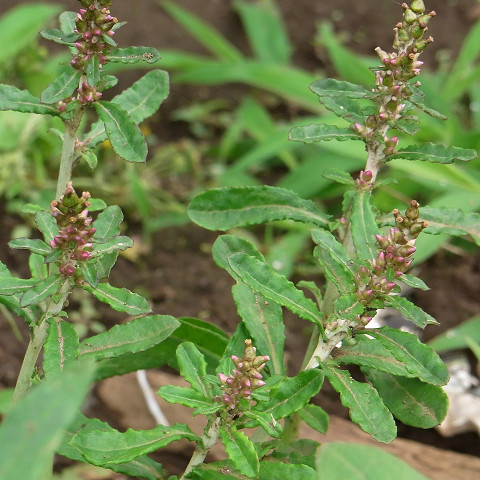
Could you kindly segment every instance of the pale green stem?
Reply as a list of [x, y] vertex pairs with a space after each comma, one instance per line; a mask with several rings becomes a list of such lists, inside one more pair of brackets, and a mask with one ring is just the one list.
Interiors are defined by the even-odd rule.
[[216, 417], [213, 422], [210, 421], [206, 428], [201, 440], [198, 444], [184, 472], [179, 480], [184, 480], [186, 475], [192, 471], [196, 466], [202, 464], [205, 458], [209, 451], [217, 442], [219, 438], [220, 432], [220, 417]]

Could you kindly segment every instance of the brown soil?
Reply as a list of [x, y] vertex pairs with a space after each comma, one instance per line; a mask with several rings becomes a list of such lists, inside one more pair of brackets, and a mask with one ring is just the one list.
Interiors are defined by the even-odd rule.
[[[213, 322], [231, 334], [239, 319], [230, 292], [232, 279], [213, 263], [209, 250], [217, 235], [192, 225], [179, 228], [169, 228], [156, 233], [149, 254], [140, 255], [135, 262], [122, 257], [112, 273], [111, 284], [148, 292], [156, 313], [198, 317]], [[353, 0], [321, 2], [278, 0], [295, 50], [294, 61], [296, 65], [311, 70], [331, 67], [321, 51], [319, 57], [312, 44], [316, 20], [332, 19], [338, 31], [343, 32], [348, 45], [362, 53], [370, 53], [376, 45], [391, 46], [391, 26], [396, 22], [401, 9], [397, 2], [370, 0], [360, 2]], [[480, 256], [463, 257], [440, 253], [422, 267], [421, 276], [433, 289], [418, 295], [417, 299], [420, 306], [437, 318], [441, 325], [425, 332], [429, 338], [479, 312], [478, 286], [480, 279]], [[120, 31], [117, 39], [120, 44], [154, 45], [200, 53], [206, 53], [166, 16], [155, 0], [143, 0], [139, 2], [115, 2], [111, 12], [130, 24]], [[436, 53], [443, 49], [456, 50], [461, 40], [478, 14], [477, 3], [470, 0], [443, 2], [436, 0], [427, 3], [439, 13], [436, 21], [432, 23], [431, 32], [437, 39], [428, 59], [430, 65], [434, 65]], [[215, 25], [225, 36], [243, 50], [249, 50], [237, 17], [231, 11], [233, 2], [217, 0], [179, 0], [179, 4], [187, 7]], [[4, 315], [0, 315], [0, 386], [9, 387], [14, 385], [26, 347], [27, 329], [19, 319], [15, 322], [25, 340], [19, 342]], [[434, 431], [423, 431], [402, 427], [400, 433], [406, 437], [453, 451], [479, 456], [479, 442], [477, 434], [465, 434], [445, 439]], [[8, 251], [7, 245], [12, 228], [21, 220], [0, 212], [3, 227], [0, 231], [0, 260], [19, 273], [25, 274], [25, 253]], [[224, 96], [230, 91], [202, 88], [189, 88], [172, 85], [172, 93], [166, 104], [164, 119], [175, 108], [205, 97]], [[121, 429], [131, 427], [119, 413], [122, 405], [114, 405], [101, 396], [101, 385], [94, 393], [91, 404], [95, 414]], [[299, 329], [298, 321], [288, 317], [287, 354], [294, 369], [295, 352], [304, 347], [307, 341], [303, 323]], [[327, 391], [318, 401], [331, 413], [345, 417], [345, 411], [336, 398]], [[162, 462], [175, 474], [186, 459], [179, 453], [171, 452]], [[138, 395], [135, 384], [127, 381], [120, 397], [125, 402]], [[165, 131], [160, 129], [156, 132], [160, 139], [178, 140], [184, 129]], [[118, 321], [119, 316], [102, 309], [102, 321], [107, 327]], [[18, 4], [17, 0], [4, 0], [0, 6], [0, 14], [10, 6]], [[77, 8], [78, 1], [64, 0], [64, 4], [72, 10]], [[234, 86], [232, 96], [237, 97], [244, 87]]]

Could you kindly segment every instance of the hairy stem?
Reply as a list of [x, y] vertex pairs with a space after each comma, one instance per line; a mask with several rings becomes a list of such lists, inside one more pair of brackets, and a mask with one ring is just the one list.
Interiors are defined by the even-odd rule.
[[186, 475], [192, 471], [194, 467], [203, 463], [205, 458], [209, 451], [218, 441], [220, 433], [220, 417], [215, 417], [214, 421], [210, 418], [200, 443], [199, 442], [184, 472], [179, 480], [184, 480]]

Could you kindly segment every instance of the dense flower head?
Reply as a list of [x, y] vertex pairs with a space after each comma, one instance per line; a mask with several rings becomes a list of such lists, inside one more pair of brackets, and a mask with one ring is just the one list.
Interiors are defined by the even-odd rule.
[[221, 396], [217, 396], [215, 400], [223, 403], [228, 407], [228, 411], [233, 414], [237, 408], [241, 399], [251, 400], [252, 391], [266, 384], [262, 379], [261, 371], [265, 367], [265, 363], [271, 359], [267, 355], [261, 356], [256, 356], [256, 348], [252, 346], [252, 341], [246, 338], [244, 353], [241, 358], [234, 355], [231, 358], [236, 368], [228, 376], [222, 373], [218, 374], [221, 383], [221, 387], [224, 392]]
[[51, 248], [60, 250], [62, 253], [58, 262], [59, 266], [59, 272], [63, 275], [69, 277], [74, 277], [78, 270], [78, 262], [83, 262], [90, 259], [92, 247], [91, 239], [96, 230], [91, 226], [92, 220], [88, 213], [89, 200], [90, 196], [89, 192], [84, 192], [79, 198], [69, 181], [64, 194], [59, 201], [55, 200], [51, 202], [51, 212], [56, 221], [59, 228], [59, 233], [51, 240], [50, 244]]

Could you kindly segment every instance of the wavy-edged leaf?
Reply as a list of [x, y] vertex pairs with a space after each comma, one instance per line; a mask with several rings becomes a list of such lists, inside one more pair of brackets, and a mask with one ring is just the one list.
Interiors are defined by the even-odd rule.
[[203, 355], [192, 342], [184, 342], [178, 346], [176, 353], [180, 374], [190, 384], [193, 389], [200, 393], [206, 398], [211, 398], [211, 384], [206, 380], [207, 370], [207, 365]]
[[55, 219], [48, 211], [41, 210], [36, 212], [34, 217], [36, 225], [42, 234], [46, 243], [50, 244], [51, 240], [59, 233], [59, 228]]
[[167, 315], [150, 315], [134, 319], [126, 323], [116, 325], [106, 332], [101, 333], [97, 335], [89, 337], [81, 342], [79, 351], [81, 356], [93, 356], [97, 361], [106, 358], [121, 356], [127, 354], [141, 352], [149, 349], [161, 343], [173, 333], [181, 324], [174, 317]]
[[98, 285], [99, 280], [109, 277], [110, 272], [118, 257], [118, 252], [114, 252], [109, 254], [105, 254], [99, 257], [95, 257], [85, 262], [81, 262], [80, 267], [85, 280], [95, 289]]
[[319, 312], [315, 303], [310, 299], [306, 297], [302, 291], [297, 289], [294, 284], [285, 277], [279, 274], [269, 265], [255, 258], [243, 253], [234, 253], [227, 259], [230, 266], [234, 273], [255, 292], [258, 292], [268, 299], [277, 303], [285, 307], [297, 315], [316, 324], [321, 329], [323, 329], [323, 315]]
[[313, 82], [309, 87], [311, 91], [320, 97], [341, 97], [358, 99], [367, 98], [374, 96], [371, 91], [360, 85], [354, 84], [350, 82], [338, 80], [331, 78], [324, 79], [320, 79]]
[[91, 253], [91, 257], [94, 258], [98, 256], [102, 256], [108, 254], [118, 251], [122, 251], [127, 249], [133, 247], [134, 243], [132, 239], [126, 236], [117, 236], [110, 239], [105, 242], [99, 243], [94, 243], [93, 248]]
[[373, 259], [377, 256], [378, 252], [376, 241], [376, 235], [379, 231], [375, 214], [373, 210], [371, 199], [371, 192], [361, 190], [355, 192], [353, 197], [351, 219], [351, 231], [354, 244], [358, 258], [362, 260], [369, 260]]
[[297, 412], [300, 418], [309, 426], [315, 430], [323, 434], [327, 433], [329, 422], [329, 417], [326, 411], [319, 406], [312, 404], [308, 404]]
[[[162, 70], [152, 70], [146, 74], [121, 93], [112, 99], [112, 103], [120, 106], [124, 109], [134, 122], [138, 124], [155, 113], [168, 95], [169, 91], [169, 78], [168, 73]], [[103, 122], [96, 122], [85, 136], [85, 141], [91, 149], [107, 138], [104, 127]]]
[[480, 315], [471, 318], [457, 326], [449, 329], [445, 332], [438, 335], [428, 342], [429, 346], [434, 349], [437, 353], [446, 352], [450, 350], [463, 349], [467, 349], [468, 347], [467, 338], [475, 342], [480, 342]]
[[332, 168], [327, 170], [323, 172], [322, 177], [326, 178], [326, 179], [334, 181], [334, 182], [346, 185], [355, 185], [355, 181], [350, 174], [346, 171]]
[[45, 29], [40, 32], [40, 35], [45, 39], [63, 45], [73, 46], [75, 41], [81, 37], [78, 33], [71, 32], [73, 33], [66, 33], [61, 30], [57, 29]]
[[321, 213], [313, 202], [303, 199], [293, 192], [282, 188], [266, 186], [258, 187], [238, 187], [213, 189], [196, 196], [190, 203], [187, 210], [190, 219], [199, 225], [212, 230], [220, 230], [224, 231], [236, 227], [262, 223], [279, 220], [292, 220], [314, 225], [324, 229], [328, 223], [328, 217]]
[[359, 301], [356, 294], [351, 294], [349, 295], [342, 295], [337, 298], [334, 302], [333, 307], [335, 314], [338, 318], [345, 320], [356, 320], [359, 316], [363, 314], [365, 310], [365, 306]]
[[425, 143], [418, 145], [412, 145], [397, 151], [394, 155], [389, 156], [387, 160], [391, 160], [397, 158], [408, 160], [428, 161], [434, 163], [449, 164], [456, 160], [465, 161], [469, 161], [479, 157], [476, 151], [472, 149], [466, 149], [458, 147], [439, 145], [431, 143]]
[[430, 315], [404, 297], [397, 295], [390, 295], [385, 298], [385, 305], [394, 308], [406, 319], [423, 329], [428, 324], [437, 324], [436, 320]]
[[81, 73], [77, 70], [71, 69], [71, 71], [62, 73], [51, 83], [47, 87], [42, 93], [40, 97], [41, 101], [48, 104], [52, 104], [71, 96], [74, 91], [78, 86]]
[[233, 235], [226, 234], [224, 235], [220, 235], [215, 241], [212, 248], [212, 255], [213, 259], [218, 266], [228, 271], [233, 276], [236, 278], [234, 272], [229, 268], [228, 259], [233, 253], [245, 253], [261, 261], [265, 261], [264, 257], [252, 243], [241, 237]]
[[408, 286], [419, 289], [425, 291], [429, 290], [429, 287], [419, 278], [411, 274], [402, 274], [398, 279]]
[[[80, 451], [70, 443], [70, 439], [75, 435], [79, 433], [84, 433], [101, 430], [106, 431], [115, 431], [108, 423], [103, 422], [96, 418], [87, 418], [80, 413], [74, 422], [70, 425], [63, 441], [57, 451], [61, 455], [70, 459], [82, 462], [86, 462]], [[164, 472], [161, 464], [157, 463], [146, 455], [134, 458], [132, 461], [120, 464], [105, 464], [104, 467], [118, 473], [131, 476], [135, 478], [142, 478], [148, 480], [162, 480]]]
[[340, 395], [342, 404], [349, 409], [350, 417], [354, 423], [356, 423], [367, 433], [380, 442], [387, 443], [391, 442], [396, 436], [397, 430], [395, 422], [390, 412], [381, 399], [377, 392], [370, 384], [359, 382], [353, 379], [348, 371], [342, 370], [325, 364], [323, 367], [326, 375], [332, 386]]
[[372, 336], [390, 351], [393, 356], [398, 360], [404, 363], [406, 369], [417, 378], [424, 382], [436, 385], [443, 385], [447, 383], [449, 378], [449, 374], [445, 365], [436, 352], [430, 347], [422, 343], [416, 335], [396, 329], [388, 327], [382, 327], [378, 329], [369, 329], [363, 332]]
[[93, 240], [100, 241], [120, 234], [120, 225], [123, 220], [123, 214], [119, 206], [116, 205], [108, 207], [100, 213], [92, 225], [97, 230], [93, 236]]
[[260, 468], [259, 477], [263, 480], [276, 480], [280, 479], [297, 480], [318, 480], [318, 476], [314, 469], [308, 465], [301, 463], [283, 463], [281, 460], [276, 462], [268, 461], [264, 461], [260, 463]]
[[283, 352], [285, 340], [285, 328], [283, 322], [283, 315], [281, 307], [275, 302], [268, 302], [266, 298], [262, 295], [254, 292], [246, 285], [238, 282], [232, 289], [234, 300], [237, 306], [237, 310], [250, 333], [257, 351], [261, 355], [268, 355], [270, 359], [268, 367], [272, 374], [284, 374]]
[[91, 463], [98, 466], [102, 466], [109, 463], [118, 464], [128, 462], [142, 455], [152, 452], [173, 442], [185, 438], [191, 441], [200, 441], [200, 438], [196, 435], [185, 425], [176, 424], [172, 426], [166, 426], [160, 425], [150, 430], [137, 430], [129, 429], [123, 433], [115, 430], [109, 431], [95, 431], [76, 434], [72, 439], [70, 443], [81, 451], [82, 455]]
[[93, 288], [89, 285], [83, 285], [82, 287], [102, 302], [110, 305], [113, 309], [121, 312], [125, 312], [130, 315], [142, 315], [151, 311], [149, 304], [145, 298], [132, 292], [125, 288], [120, 288], [114, 287], [107, 283], [101, 283], [95, 288]]
[[449, 404], [448, 396], [440, 386], [422, 382], [415, 378], [407, 378], [399, 376], [394, 376], [389, 374], [366, 368], [362, 368], [368, 379], [379, 393], [382, 399], [385, 404], [395, 417], [403, 423], [418, 428], [432, 428], [440, 424], [446, 416]]
[[[201, 409], [209, 408], [214, 404], [212, 400], [206, 397], [201, 393], [193, 388], [174, 385], [165, 385], [159, 389], [157, 393], [166, 401], [173, 404], [180, 404], [190, 408]], [[216, 405], [220, 408], [221, 404]]]
[[222, 441], [229, 458], [239, 472], [248, 477], [251, 478], [257, 477], [259, 469], [259, 463], [257, 453], [253, 443], [243, 432], [235, 430], [234, 428], [221, 428], [220, 432]]
[[10, 296], [11, 295], [29, 290], [34, 285], [39, 281], [36, 279], [24, 279], [11, 276], [0, 276], [0, 295]]
[[9, 85], [0, 85], [0, 110], [11, 110], [26, 113], [46, 114], [55, 116], [60, 114], [54, 106], [41, 102], [39, 98], [33, 95], [28, 90], [21, 90], [16, 87]]
[[311, 233], [313, 241], [318, 245], [314, 250], [314, 256], [324, 268], [326, 277], [334, 283], [340, 293], [345, 294], [351, 294], [355, 287], [355, 276], [350, 266], [350, 259], [344, 246], [329, 232], [325, 230], [320, 230], [314, 229]]
[[114, 49], [107, 54], [107, 61], [115, 63], [117, 62], [127, 64], [137, 63], [141, 61], [148, 63], [154, 63], [161, 58], [160, 54], [157, 49], [151, 47], [136, 46], [121, 48]]
[[126, 160], [132, 162], [145, 162], [147, 154], [147, 147], [144, 136], [136, 124], [125, 110], [114, 102], [98, 101], [93, 103], [99, 117], [105, 125], [105, 130], [112, 145], [117, 154]]
[[19, 238], [11, 240], [8, 244], [11, 249], [25, 249], [29, 250], [33, 253], [39, 254], [44, 256], [52, 252], [52, 248], [47, 245], [46, 243], [39, 239]]
[[404, 462], [395, 456], [378, 447], [369, 445], [339, 442], [325, 443], [317, 452], [316, 467], [317, 474], [329, 480], [370, 480], [384, 479], [387, 471], [389, 480], [429, 480]]
[[50, 276], [45, 279], [38, 282], [28, 290], [21, 296], [20, 302], [20, 306], [24, 307], [37, 304], [44, 300], [48, 297], [57, 293], [65, 279], [61, 276], [59, 274]]
[[300, 372], [297, 376], [285, 379], [273, 387], [272, 387], [270, 400], [257, 404], [254, 409], [264, 414], [268, 414], [277, 420], [288, 416], [304, 407], [313, 396], [317, 394], [323, 384], [324, 376], [323, 371], [316, 369], [311, 369]]
[[332, 125], [320, 124], [312, 124], [300, 127], [295, 127], [289, 130], [288, 138], [293, 141], [297, 141], [305, 143], [314, 143], [322, 141], [339, 140], [339, 141], [348, 140], [362, 140], [362, 138], [354, 131], [348, 128], [343, 128]]
[[425, 233], [436, 234], [444, 233], [455, 236], [471, 235], [476, 244], [480, 246], [480, 214], [474, 212], [470, 213], [465, 213], [459, 209], [435, 208], [425, 207], [421, 209], [421, 215], [423, 219], [428, 221], [428, 226], [425, 230]]
[[72, 325], [72, 324], [59, 318], [50, 318], [47, 336], [44, 346], [44, 352], [43, 368], [47, 378], [51, 375], [63, 370], [65, 366], [74, 363], [78, 358], [79, 338]]

